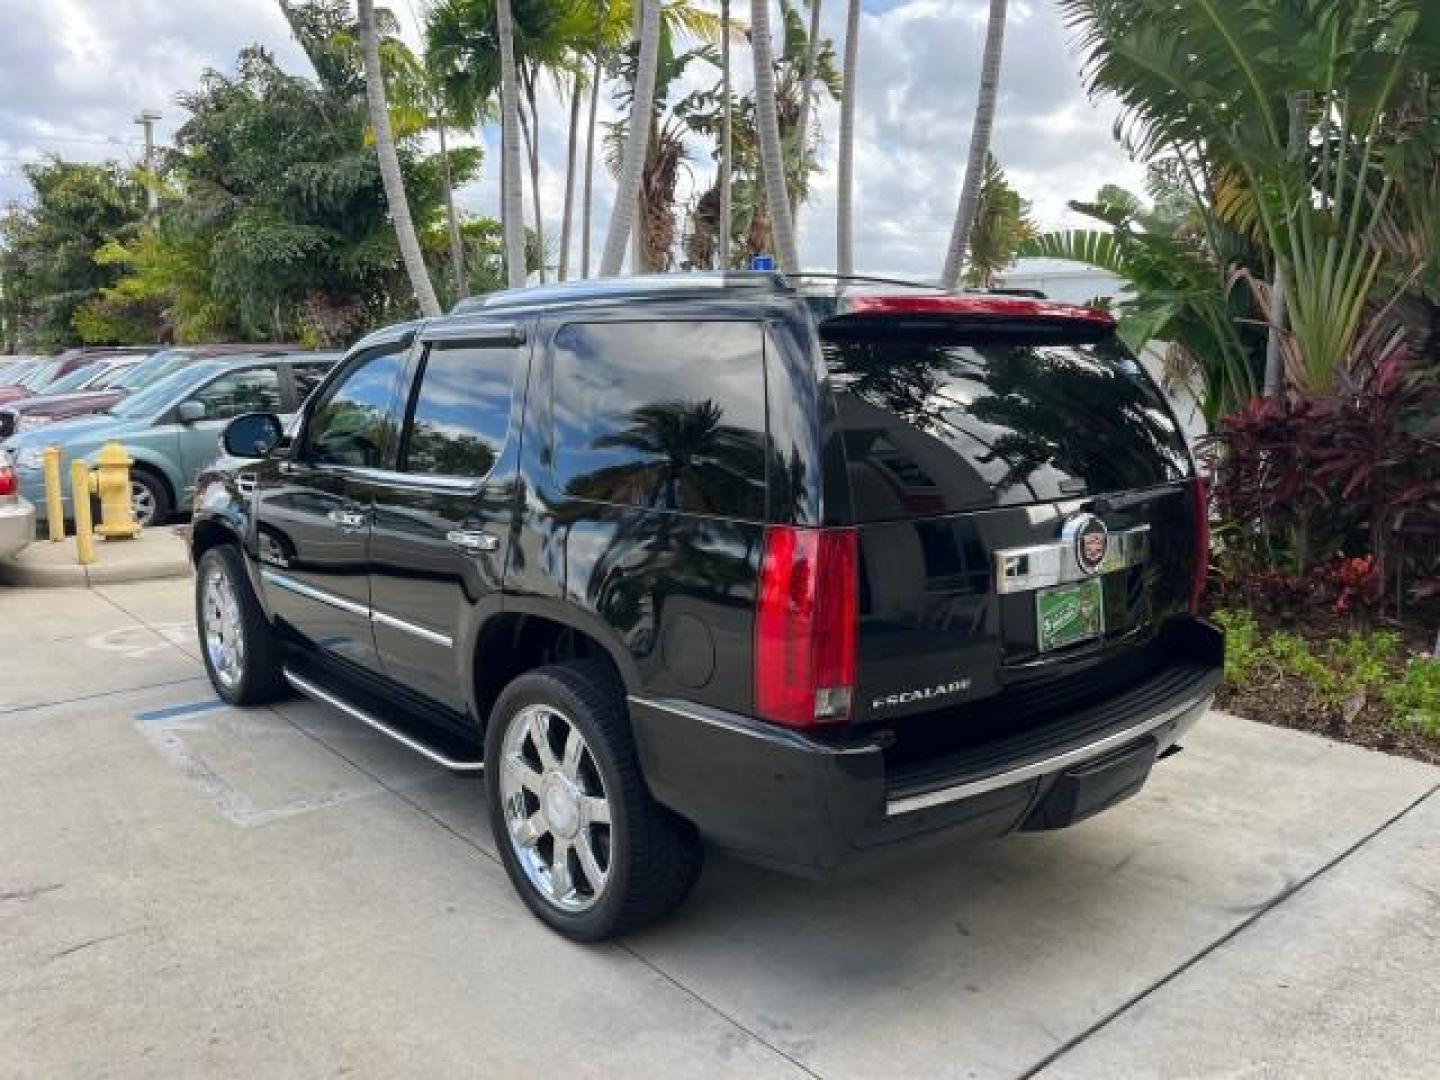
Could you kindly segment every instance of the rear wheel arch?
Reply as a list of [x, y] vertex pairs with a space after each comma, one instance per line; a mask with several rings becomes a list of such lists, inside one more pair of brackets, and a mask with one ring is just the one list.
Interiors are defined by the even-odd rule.
[[494, 615], [481, 626], [476, 636], [472, 659], [472, 675], [475, 712], [482, 731], [487, 725], [494, 705], [509, 684], [528, 672], [551, 664], [579, 660], [593, 660], [606, 669], [623, 696], [634, 677], [627, 678], [628, 657], [592, 634], [570, 623], [540, 614], [510, 611]]

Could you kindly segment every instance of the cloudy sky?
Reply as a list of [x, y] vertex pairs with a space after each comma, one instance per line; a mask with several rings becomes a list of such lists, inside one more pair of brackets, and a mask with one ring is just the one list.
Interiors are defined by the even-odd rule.
[[[47, 154], [89, 160], [112, 157], [135, 162], [141, 154], [141, 130], [131, 121], [143, 107], [162, 112], [159, 137], [166, 140], [185, 116], [174, 100], [209, 67], [232, 71], [238, 49], [257, 42], [274, 51], [290, 71], [309, 70], [272, 0], [0, 0], [0, 204], [26, 195], [21, 165]], [[986, 0], [864, 0], [857, 136], [857, 262], [863, 270], [933, 276], [939, 272], [956, 203], [973, 111], [986, 13]], [[1013, 0], [994, 149], [1043, 228], [1070, 224], [1067, 199], [1091, 196], [1106, 181], [1138, 186], [1144, 174], [1111, 139], [1112, 109], [1088, 101], [1077, 74], [1078, 63], [1054, 6], [1042, 0]], [[802, 257], [810, 269], [834, 266], [834, 143], [839, 111], [831, 105], [821, 112], [826, 170], [800, 220]], [[543, 195], [548, 219], [558, 220], [563, 193], [566, 109], [554, 98], [542, 102]], [[496, 169], [487, 166], [482, 180], [460, 192], [461, 207], [477, 213], [497, 213]], [[413, 41], [426, 0], [389, 0]], [[844, 0], [825, 0], [824, 30], [838, 44], [843, 36]], [[692, 163], [694, 182], [682, 179], [681, 194], [708, 186], [709, 154], [699, 152]], [[597, 202], [597, 233], [605, 224], [611, 191], [606, 177]], [[696, 71], [695, 80], [713, 82], [712, 75]]]

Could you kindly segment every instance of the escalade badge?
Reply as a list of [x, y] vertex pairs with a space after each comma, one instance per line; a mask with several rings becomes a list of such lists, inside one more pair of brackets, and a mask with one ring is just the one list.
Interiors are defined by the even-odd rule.
[[1072, 543], [1076, 561], [1081, 571], [1088, 575], [1093, 575], [1100, 571], [1106, 560], [1109, 550], [1109, 532], [1103, 521], [1091, 514], [1081, 514], [1068, 519], [1061, 536]]
[[952, 682], [928, 688], [899, 692], [876, 698], [872, 702], [872, 709], [878, 710], [965, 692], [971, 688], [972, 682], [970, 678], [963, 678]]

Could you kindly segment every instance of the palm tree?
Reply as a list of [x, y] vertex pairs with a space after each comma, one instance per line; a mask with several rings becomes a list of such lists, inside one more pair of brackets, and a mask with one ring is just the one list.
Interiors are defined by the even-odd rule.
[[587, 124], [587, 134], [582, 203], [582, 278], [590, 278], [593, 195], [593, 180], [596, 145], [598, 103], [603, 71], [601, 57], [597, 50], [593, 66]]
[[642, 7], [640, 13], [639, 51], [632, 112], [624, 158], [600, 269], [601, 276], [618, 276], [624, 260], [625, 250], [636, 220], [642, 176], [649, 139], [649, 124], [640, 120], [652, 115], [659, 48], [660, 24], [659, 0], [640, 0]]
[[970, 256], [964, 279], [966, 286], [988, 289], [993, 287], [1000, 272], [1013, 263], [1021, 245], [1036, 238], [1037, 230], [1029, 215], [1030, 205], [1010, 185], [1000, 164], [993, 154], [989, 154], [974, 222], [970, 234], [969, 250]]
[[755, 78], [755, 97], [760, 159], [776, 252], [782, 272], [794, 273], [799, 271], [799, 257], [787, 189], [784, 153], [777, 114], [775, 73], [770, 29], [769, 0], [751, 0], [751, 39]]
[[432, 319], [442, 313], [429, 275], [411, 214], [402, 176], [387, 104], [373, 0], [358, 0], [359, 29], [366, 77], [366, 94], [382, 180], [401, 255], [423, 316]]
[[731, 41], [730, 0], [721, 0], [722, 40], [721, 52], [722, 62], [722, 95], [721, 99], [722, 121], [719, 168], [719, 198], [718, 261], [720, 270], [729, 270], [731, 261], [730, 247], [733, 213], [732, 190], [733, 160], [733, 99], [731, 73]]
[[507, 280], [511, 288], [522, 288], [526, 282], [525, 235], [522, 182], [520, 165], [518, 84], [514, 48], [514, 29], [510, 0], [495, 0], [501, 65], [502, 131], [502, 219], [505, 237]]
[[557, 275], [559, 281], [567, 281], [569, 272], [569, 260], [572, 235], [574, 193], [577, 157], [577, 148], [582, 99], [583, 77], [577, 69], [572, 78], [570, 92], [570, 112], [567, 149], [567, 165], [562, 216], [561, 242]]
[[[1079, 39], [1089, 89], [1114, 95], [1122, 105], [1121, 130], [1138, 158], [1176, 163], [1205, 213], [1211, 240], [1240, 216], [1259, 240], [1285, 294], [1288, 317], [1287, 376], [1291, 387], [1314, 394], [1334, 393], [1347, 370], [1370, 361], [1399, 295], [1413, 289], [1416, 267], [1399, 267], [1395, 280], [1384, 280], [1387, 252], [1380, 242], [1410, 176], [1407, 145], [1440, 64], [1440, 6], [1419, 0], [1380, 4], [1301, 0], [1281, 5], [1159, 4], [1105, 0], [1060, 0], [1059, 7]], [[1309, 97], [1302, 140], [1291, 140], [1288, 121], [1297, 87]], [[1218, 288], [1234, 271], [1217, 257]], [[1252, 280], [1267, 268], [1251, 265]], [[1423, 160], [1434, 162], [1433, 144]]]
[[840, 122], [837, 203], [837, 272], [844, 277], [854, 273], [853, 221], [854, 131], [857, 94], [860, 0], [850, 0], [848, 7], [846, 35], [844, 48], [843, 87]]
[[954, 226], [940, 283], [947, 289], [957, 288], [980, 195], [996, 109], [1008, 0], [990, 0], [989, 18], [982, 62], [980, 86], [969, 151], [969, 158]]
[[[821, 0], [809, 0], [811, 16], [805, 64], [803, 72], [800, 101], [800, 113], [796, 128], [797, 139], [802, 155], [809, 139], [811, 97], [820, 50], [820, 31]], [[800, 191], [798, 187], [791, 192], [791, 217], [797, 216], [800, 203]]]

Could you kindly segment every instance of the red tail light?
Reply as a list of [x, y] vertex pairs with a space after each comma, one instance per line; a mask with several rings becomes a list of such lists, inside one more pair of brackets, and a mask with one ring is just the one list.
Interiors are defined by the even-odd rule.
[[774, 526], [767, 528], [760, 577], [755, 626], [755, 695], [757, 712], [763, 719], [799, 728], [844, 721], [848, 718], [855, 681], [858, 621], [857, 534], [851, 529], [814, 529]]
[[1191, 615], [1198, 615], [1206, 586], [1210, 557], [1210, 543], [1209, 484], [1207, 479], [1198, 475], [1191, 482], [1193, 504], [1195, 560], [1193, 565], [1190, 604]]
[[0, 464], [0, 498], [18, 495], [18, 483], [16, 474], [12, 466]]

